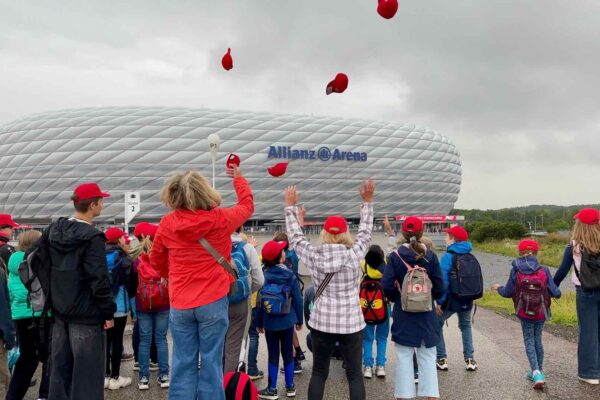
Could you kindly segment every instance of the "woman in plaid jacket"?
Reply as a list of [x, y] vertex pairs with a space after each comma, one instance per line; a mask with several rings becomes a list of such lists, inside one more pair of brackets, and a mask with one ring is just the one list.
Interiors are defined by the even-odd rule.
[[298, 221], [298, 196], [295, 186], [288, 187], [286, 191], [286, 227], [291, 247], [310, 271], [312, 280], [316, 289], [314, 308], [309, 324], [311, 331], [314, 358], [312, 374], [308, 391], [308, 398], [312, 400], [323, 400], [324, 388], [329, 372], [330, 356], [337, 341], [341, 346], [341, 351], [345, 361], [351, 400], [362, 400], [366, 398], [364, 382], [362, 376], [362, 352], [363, 332], [365, 324], [359, 301], [359, 279], [361, 275], [361, 263], [370, 245], [373, 222], [373, 197], [375, 189], [375, 181], [369, 180], [361, 185], [360, 192], [363, 202], [359, 230], [355, 241], [350, 234], [345, 219], [340, 216], [328, 216], [321, 234], [321, 245], [313, 246], [305, 237]]

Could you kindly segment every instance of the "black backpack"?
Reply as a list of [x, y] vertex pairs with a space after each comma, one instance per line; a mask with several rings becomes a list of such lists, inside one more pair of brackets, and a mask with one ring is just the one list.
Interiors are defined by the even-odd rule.
[[453, 258], [453, 264], [450, 273], [450, 284], [449, 290], [452, 296], [461, 303], [469, 303], [479, 298], [483, 297], [484, 288], [483, 283], [483, 278], [480, 264], [474, 255], [470, 253], [463, 254], [451, 253]]
[[575, 270], [576, 274], [581, 284], [584, 289], [595, 290], [600, 289], [600, 254], [596, 255], [590, 254], [582, 248], [581, 255], [582, 253], [581, 264], [578, 272], [576, 267]]
[[41, 312], [44, 316], [50, 308], [50, 286], [51, 258], [49, 250], [49, 245], [45, 233], [28, 250], [18, 268], [18, 274], [23, 284], [28, 291], [28, 301], [34, 312]]

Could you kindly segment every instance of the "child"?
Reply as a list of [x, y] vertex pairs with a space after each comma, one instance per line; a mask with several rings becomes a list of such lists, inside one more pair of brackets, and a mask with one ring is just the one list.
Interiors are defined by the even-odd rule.
[[543, 363], [544, 353], [542, 341], [542, 333], [545, 321], [550, 317], [550, 297], [560, 298], [561, 294], [560, 290], [555, 284], [548, 268], [540, 265], [536, 257], [539, 249], [538, 243], [533, 240], [524, 240], [518, 245], [519, 257], [512, 264], [512, 270], [507, 284], [503, 287], [498, 284], [492, 284], [492, 290], [497, 290], [502, 297], [513, 298], [515, 305], [515, 311], [521, 322], [526, 352], [531, 368], [527, 375], [534, 384], [534, 389], [542, 389], [545, 384], [545, 378], [543, 372]]
[[264, 268], [265, 284], [260, 293], [260, 302], [261, 306], [258, 310], [257, 331], [265, 334], [268, 350], [268, 386], [259, 392], [259, 397], [263, 399], [278, 399], [277, 388], [277, 380], [280, 352], [283, 359], [283, 364], [285, 375], [287, 397], [296, 397], [296, 392], [294, 381], [294, 367], [293, 348], [294, 325], [298, 331], [302, 328], [303, 316], [303, 305], [299, 282], [295, 274], [285, 264], [285, 252], [286, 242], [269, 241], [262, 248], [262, 259]]
[[[367, 324], [364, 332], [363, 345], [363, 353], [364, 377], [368, 379], [373, 378], [373, 369], [374, 365], [373, 354], [373, 341], [377, 340], [377, 352], [375, 373], [378, 378], [384, 378], [386, 374], [385, 370], [387, 342], [390, 329], [389, 313], [387, 309], [385, 311], [385, 321], [377, 324]], [[366, 255], [362, 265], [362, 269], [364, 276], [363, 281], [368, 280], [376, 283], [379, 288], [371, 288], [372, 293], [381, 287], [381, 281], [385, 268], [385, 256], [382, 248], [377, 245], [372, 245]], [[387, 302], [383, 301], [381, 306], [387, 308]], [[365, 313], [365, 321], [368, 321], [368, 315]]]

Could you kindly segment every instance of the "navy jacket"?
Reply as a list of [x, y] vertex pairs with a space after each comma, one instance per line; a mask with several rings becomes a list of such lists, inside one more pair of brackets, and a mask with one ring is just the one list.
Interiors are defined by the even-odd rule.
[[[395, 303], [393, 309], [392, 340], [396, 343], [409, 347], [420, 347], [424, 344], [428, 348], [436, 346], [440, 338], [438, 317], [433, 306], [431, 312], [421, 313], [407, 313], [401, 310], [400, 291], [394, 286], [397, 281], [400, 288], [407, 272], [407, 268], [394, 251], [389, 256], [387, 265], [382, 280], [382, 284], [386, 297], [391, 301]], [[434, 300], [440, 299], [445, 292], [443, 279], [439, 261], [435, 253], [430, 250], [427, 251], [424, 259], [416, 260], [416, 253], [407, 245], [402, 245], [398, 250], [404, 261], [410, 265], [417, 265], [426, 269], [432, 284], [432, 296]]]
[[[261, 305], [257, 307], [258, 311], [256, 324], [257, 328], [263, 328], [268, 331], [279, 331], [291, 328], [295, 325], [299, 325], [303, 324], [303, 301], [299, 282], [294, 272], [284, 265], [280, 264], [276, 266], [264, 269], [264, 284], [283, 284], [289, 286], [291, 289], [292, 300], [290, 313], [283, 316], [272, 316], [265, 313]], [[257, 305], [260, 305], [260, 296]]]
[[14, 327], [11, 318], [10, 302], [8, 293], [6, 277], [0, 267], [0, 340], [5, 341], [7, 349], [12, 349], [15, 344], [15, 336]]
[[551, 296], [555, 298], [561, 298], [561, 291], [554, 282], [551, 274], [548, 268], [540, 265], [536, 257], [532, 256], [528, 256], [526, 257], [519, 257], [513, 261], [511, 273], [506, 285], [502, 287], [498, 288], [498, 293], [503, 297], [508, 298], [512, 298], [515, 294], [517, 282], [517, 273], [520, 272], [527, 275], [532, 274], [541, 268], [543, 268], [547, 276], [547, 288]]

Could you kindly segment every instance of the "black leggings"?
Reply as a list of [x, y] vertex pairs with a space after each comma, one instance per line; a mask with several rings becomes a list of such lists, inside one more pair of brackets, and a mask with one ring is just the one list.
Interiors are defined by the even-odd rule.
[[[14, 371], [6, 396], [6, 400], [22, 400], [25, 396], [30, 386], [31, 380], [40, 362], [43, 362], [41, 380], [39, 388], [39, 398], [48, 398], [49, 382], [47, 355], [46, 351], [40, 345], [40, 341], [38, 323], [34, 324], [34, 320], [30, 318], [15, 321], [17, 335], [20, 353], [20, 356], [16, 364]], [[46, 343], [49, 341], [50, 321], [46, 319], [45, 324]], [[35, 321], [39, 322], [38, 317]]]
[[340, 345], [340, 350], [346, 366], [346, 374], [349, 386], [350, 400], [365, 400], [366, 396], [362, 368], [363, 330], [352, 334], [335, 334], [327, 333], [312, 329], [311, 331], [313, 352], [313, 369], [308, 391], [308, 399], [315, 400], [323, 400], [325, 384], [329, 374], [330, 358], [338, 341]]
[[119, 317], [114, 318], [114, 327], [106, 331], [107, 342], [106, 347], [106, 365], [105, 376], [117, 379], [120, 375], [121, 358], [123, 351], [123, 344], [124, 332], [127, 320], [127, 316]]

